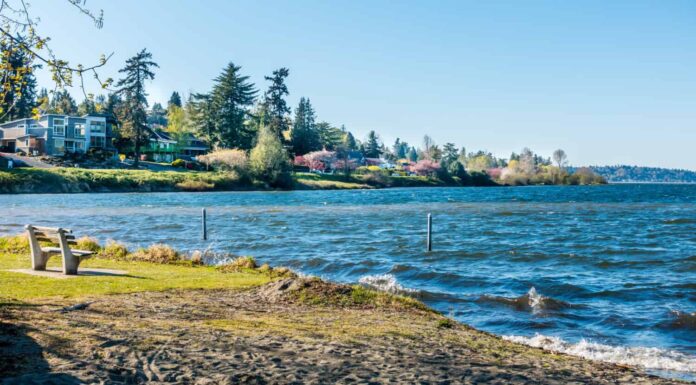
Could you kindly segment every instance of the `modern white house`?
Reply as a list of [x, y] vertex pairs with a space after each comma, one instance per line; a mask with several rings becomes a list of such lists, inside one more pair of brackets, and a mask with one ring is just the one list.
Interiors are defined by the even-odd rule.
[[80, 152], [85, 152], [92, 148], [96, 148], [115, 152], [112, 142], [112, 122], [106, 115], [87, 115], [79, 117], [55, 114], [41, 115], [38, 119], [26, 118], [0, 124], [0, 151], [9, 152], [21, 152], [28, 155], [61, 155], [65, 153]]

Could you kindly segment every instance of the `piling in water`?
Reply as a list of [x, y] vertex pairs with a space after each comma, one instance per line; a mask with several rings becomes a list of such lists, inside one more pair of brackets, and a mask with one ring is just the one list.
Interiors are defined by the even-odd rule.
[[204, 207], [202, 210], [202, 238], [203, 240], [207, 240], [207, 226], [206, 219], [207, 221], [206, 214], [206, 210]]
[[431, 213], [428, 213], [427, 218], [427, 234], [426, 247], [426, 251], [428, 252], [432, 251], [432, 217]]

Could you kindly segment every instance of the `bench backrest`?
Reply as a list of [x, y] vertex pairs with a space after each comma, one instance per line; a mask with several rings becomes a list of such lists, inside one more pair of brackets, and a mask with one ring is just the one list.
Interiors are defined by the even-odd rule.
[[66, 240], [69, 245], [76, 245], [77, 243], [75, 237], [70, 229], [56, 228], [44, 227], [28, 225], [27, 224], [26, 228], [29, 233], [34, 235], [37, 241], [42, 241], [55, 243], [59, 244], [60, 242], [61, 233], [63, 234]]

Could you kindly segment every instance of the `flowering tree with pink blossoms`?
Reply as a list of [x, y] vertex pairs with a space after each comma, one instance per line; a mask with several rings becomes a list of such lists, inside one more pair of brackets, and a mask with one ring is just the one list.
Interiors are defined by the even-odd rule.
[[426, 176], [435, 176], [441, 167], [439, 162], [432, 160], [425, 159], [419, 161], [411, 168], [413, 172], [419, 175]]

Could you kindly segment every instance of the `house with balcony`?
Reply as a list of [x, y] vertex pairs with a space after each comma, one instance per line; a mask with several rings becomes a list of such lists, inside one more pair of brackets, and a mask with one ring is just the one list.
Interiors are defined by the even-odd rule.
[[81, 117], [56, 114], [44, 114], [37, 119], [31, 118], [20, 119], [0, 124], [0, 151], [7, 152], [19, 152], [31, 156], [45, 155], [58, 156], [66, 153], [85, 152], [91, 149], [99, 149], [107, 151], [116, 151], [112, 144], [112, 131], [113, 121], [104, 115], [86, 115]]

